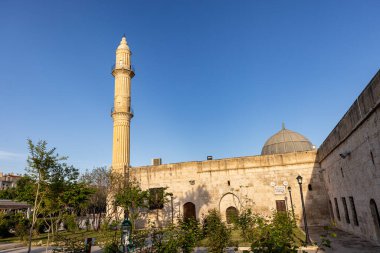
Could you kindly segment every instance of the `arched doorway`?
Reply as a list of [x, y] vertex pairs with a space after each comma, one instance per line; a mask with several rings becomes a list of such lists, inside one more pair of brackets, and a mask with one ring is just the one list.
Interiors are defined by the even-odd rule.
[[196, 217], [196, 211], [195, 206], [192, 202], [188, 202], [183, 205], [184, 215], [183, 214], [184, 220], [190, 219], [194, 219], [195, 221]]
[[374, 199], [371, 199], [370, 202], [370, 207], [373, 220], [377, 237], [378, 241], [380, 238], [380, 218], [378, 209], [376, 203]]
[[235, 207], [231, 206], [226, 209], [226, 218], [227, 224], [231, 224], [238, 216], [238, 211]]

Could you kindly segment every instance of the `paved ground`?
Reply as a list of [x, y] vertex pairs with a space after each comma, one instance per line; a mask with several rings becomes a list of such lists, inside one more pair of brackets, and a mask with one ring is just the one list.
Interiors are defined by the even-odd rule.
[[[337, 229], [331, 230], [337, 234], [336, 238], [331, 239], [332, 249], [327, 248], [325, 251], [317, 251], [320, 252], [324, 252], [328, 253], [332, 252], [339, 253], [380, 253], [380, 246], [377, 246], [370, 242], [362, 239], [358, 237], [342, 231]], [[324, 232], [323, 227], [311, 227], [309, 230], [311, 239], [314, 241], [320, 241], [320, 237]]]
[[[0, 250], [1, 253], [23, 253], [27, 252], [27, 247], [18, 247], [20, 248], [16, 248], [5, 250]], [[32, 248], [32, 253], [44, 253], [46, 252], [46, 248], [45, 247], [35, 246], [33, 247]], [[99, 247], [95, 246], [92, 249], [91, 253], [100, 253], [102, 252]], [[50, 248], [47, 252], [51, 252]]]

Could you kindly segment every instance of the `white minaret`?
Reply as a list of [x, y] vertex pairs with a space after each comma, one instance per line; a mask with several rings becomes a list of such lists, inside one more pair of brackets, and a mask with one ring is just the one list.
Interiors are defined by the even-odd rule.
[[116, 172], [125, 174], [130, 165], [130, 124], [133, 113], [131, 107], [131, 80], [135, 75], [130, 62], [131, 53], [125, 37], [124, 35], [116, 51], [116, 62], [112, 69], [112, 74], [115, 79], [114, 106], [111, 113], [113, 120], [113, 142], [112, 165], [112, 172]]

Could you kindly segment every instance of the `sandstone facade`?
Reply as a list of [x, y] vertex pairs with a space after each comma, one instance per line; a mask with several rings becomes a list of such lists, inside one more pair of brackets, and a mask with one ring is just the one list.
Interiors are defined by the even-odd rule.
[[376, 205], [378, 213], [380, 209], [380, 111], [379, 105], [380, 101], [380, 72], [378, 72], [369, 84], [355, 101], [348, 111], [333, 130], [318, 150], [318, 156], [323, 174], [329, 200], [331, 204], [330, 208], [331, 216], [335, 221], [338, 228], [376, 242], [380, 243], [380, 222], [379, 213], [376, 214]]
[[[201, 219], [210, 209], [218, 209], [225, 220], [228, 207], [234, 207], [239, 211], [243, 208], [249, 208], [258, 213], [269, 215], [276, 209], [276, 201], [284, 201], [289, 211], [291, 207], [288, 186], [292, 188], [292, 200], [296, 217], [302, 217], [302, 210], [299, 187], [296, 178], [300, 174], [303, 178], [303, 190], [309, 224], [326, 224], [329, 216], [326, 196], [320, 167], [316, 160], [316, 151], [281, 154], [243, 157], [195, 162], [187, 162], [154, 166], [133, 167], [131, 176], [137, 180], [143, 189], [165, 187], [166, 191], [173, 194], [173, 210], [175, 218], [184, 216], [186, 202], [195, 204], [195, 214], [197, 219]], [[157, 220], [157, 211], [153, 211], [148, 215], [150, 219], [161, 225], [171, 222], [171, 203], [168, 201], [164, 208], [158, 211], [159, 215]]]

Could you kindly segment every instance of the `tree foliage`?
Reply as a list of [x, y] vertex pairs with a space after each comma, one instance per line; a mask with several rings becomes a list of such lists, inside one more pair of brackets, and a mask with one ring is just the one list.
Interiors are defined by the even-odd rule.
[[213, 253], [218, 253], [223, 252], [224, 248], [228, 246], [231, 242], [231, 229], [227, 227], [227, 226], [222, 220], [220, 214], [216, 209], [211, 209], [208, 213], [204, 220], [204, 233], [207, 239], [206, 242], [209, 250]]
[[98, 231], [100, 228], [103, 215], [106, 211], [107, 203], [107, 196], [108, 188], [110, 187], [111, 173], [110, 169], [107, 169], [107, 167], [98, 167], [91, 171], [87, 171], [83, 174], [80, 181], [87, 185], [93, 190], [93, 194], [90, 196], [88, 205], [83, 209], [85, 213], [88, 213], [92, 219], [92, 228]]
[[122, 207], [125, 213], [125, 216], [129, 218], [132, 224], [132, 229], [136, 228], [135, 227], [135, 223], [138, 218], [140, 214], [141, 209], [148, 209], [149, 191], [141, 189], [140, 185], [135, 181], [129, 181], [117, 174], [112, 174], [112, 184], [110, 184], [114, 186], [112, 191], [114, 195], [114, 201], [116, 206]]
[[291, 214], [287, 212], [273, 212], [272, 217], [265, 217], [259, 214], [255, 214], [249, 209], [242, 211], [235, 221], [235, 225], [241, 232], [242, 237], [246, 240], [251, 243], [251, 248], [252, 252], [264, 253], [268, 252], [297, 252], [294, 238], [295, 238], [294, 232], [295, 222], [292, 218]]
[[33, 204], [33, 213], [29, 233], [29, 247], [28, 252], [30, 252], [31, 244], [32, 232], [37, 222], [39, 216], [42, 216], [48, 229], [53, 235], [57, 232], [65, 214], [70, 214], [77, 213], [87, 202], [89, 196], [92, 192], [86, 185], [78, 182], [79, 173], [77, 169], [66, 163], [67, 157], [58, 155], [55, 148], [48, 149], [46, 141], [40, 141], [35, 144], [30, 140], [28, 140], [29, 155], [27, 161], [28, 165], [27, 172], [27, 176], [24, 181], [17, 185], [18, 198]]

